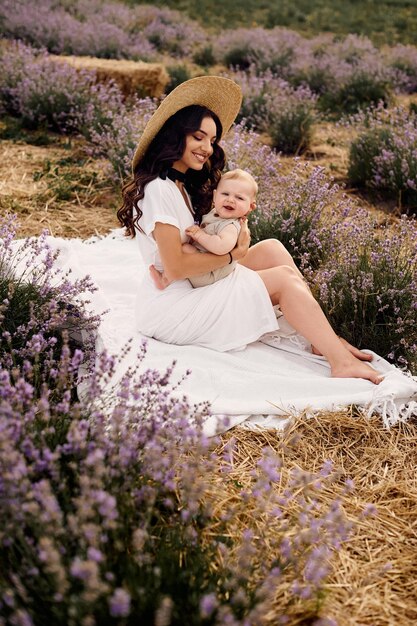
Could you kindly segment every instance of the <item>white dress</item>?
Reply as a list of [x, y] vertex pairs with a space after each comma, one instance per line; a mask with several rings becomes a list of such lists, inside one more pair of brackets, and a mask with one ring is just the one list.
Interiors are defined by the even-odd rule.
[[[278, 329], [277, 319], [265, 285], [257, 273], [238, 264], [234, 272], [225, 278], [204, 287], [194, 288], [187, 279], [173, 282], [165, 290], [157, 290], [147, 271], [140, 286], [136, 304], [137, 329], [143, 334], [170, 344], [188, 345], [193, 344], [210, 348], [222, 352], [243, 348], [248, 344], [257, 340], [264, 334]], [[139, 223], [145, 233], [137, 233], [136, 237], [145, 266], [153, 264], [159, 269], [163, 269], [153, 233], [156, 222], [174, 225], [180, 230], [182, 243], [189, 240], [184, 230], [193, 224], [193, 218], [176, 184], [168, 178], [164, 180], [157, 178], [146, 185], [145, 195], [139, 204], [143, 213]]]

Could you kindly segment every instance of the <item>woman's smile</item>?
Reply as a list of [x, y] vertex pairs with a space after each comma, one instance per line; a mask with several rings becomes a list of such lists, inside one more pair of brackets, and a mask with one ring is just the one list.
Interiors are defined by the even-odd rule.
[[174, 168], [185, 173], [189, 169], [200, 170], [211, 156], [213, 152], [213, 145], [217, 138], [217, 132], [216, 125], [213, 119], [208, 116], [202, 119], [199, 129], [192, 133], [186, 136], [186, 140], [184, 152], [181, 158], [173, 164]]
[[207, 155], [193, 152], [193, 154], [199, 162], [204, 164], [206, 161], [208, 157]]

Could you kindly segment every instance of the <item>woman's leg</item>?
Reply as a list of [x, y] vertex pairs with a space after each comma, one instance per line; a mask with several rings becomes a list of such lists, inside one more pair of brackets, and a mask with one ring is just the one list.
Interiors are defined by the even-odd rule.
[[266, 239], [250, 247], [245, 257], [239, 263], [255, 271], [258, 271], [284, 265], [289, 266], [296, 270], [299, 275], [301, 275], [291, 255], [282, 243], [276, 239]]
[[323, 354], [330, 364], [332, 377], [342, 377], [363, 378], [377, 384], [382, 380], [379, 373], [356, 357], [340, 340], [333, 330], [323, 312], [302, 278], [291, 266], [281, 266], [258, 271], [270, 295], [273, 304], [279, 304], [281, 309], [287, 320], [296, 330], [306, 338]]
[[[247, 254], [240, 263], [248, 268], [258, 272], [276, 267], [285, 266], [292, 268], [297, 276], [305, 280], [297, 267], [291, 255], [282, 243], [276, 239], [267, 239], [256, 244], [249, 249]], [[361, 360], [367, 361], [371, 361], [373, 356], [361, 351], [343, 339], [339, 338], [346, 348], [355, 356]], [[321, 355], [321, 351], [315, 346], [313, 346], [313, 353]]]

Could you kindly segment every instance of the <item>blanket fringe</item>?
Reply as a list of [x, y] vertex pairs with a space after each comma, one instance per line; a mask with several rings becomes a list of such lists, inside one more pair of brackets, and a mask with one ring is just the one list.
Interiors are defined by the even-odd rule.
[[[376, 398], [372, 403], [365, 407], [362, 407], [361, 412], [365, 417], [369, 418], [376, 414], [381, 417], [384, 427], [389, 429], [398, 423], [404, 423], [413, 418], [417, 418], [417, 401], [411, 400], [404, 403], [382, 394], [380, 398]], [[282, 431], [297, 417], [311, 418], [320, 416], [322, 409], [313, 409], [310, 407], [299, 411], [289, 409], [286, 414], [276, 415], [272, 414], [254, 415], [248, 416], [248, 419], [239, 424], [239, 427], [250, 431], [261, 432], [265, 430], [273, 430]], [[334, 407], [334, 412], [339, 412], [345, 409], [347, 414], [351, 415], [350, 411], [351, 407], [344, 406]]]
[[412, 400], [406, 403], [401, 404], [392, 398], [377, 400], [370, 404], [365, 411], [365, 413], [368, 417], [376, 413], [381, 416], [384, 426], [388, 429], [400, 422], [404, 423], [414, 417], [417, 417], [417, 402]]

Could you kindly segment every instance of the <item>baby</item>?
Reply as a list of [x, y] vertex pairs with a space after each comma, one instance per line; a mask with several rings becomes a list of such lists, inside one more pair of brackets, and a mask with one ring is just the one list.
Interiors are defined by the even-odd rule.
[[[193, 240], [193, 244], [185, 243], [181, 246], [184, 252], [189, 253], [209, 252], [219, 255], [227, 254], [235, 247], [241, 226], [240, 220], [256, 207], [255, 201], [258, 188], [256, 181], [249, 173], [240, 169], [236, 169], [223, 174], [214, 193], [214, 208], [207, 214], [203, 216], [201, 226], [194, 225], [186, 229], [186, 234]], [[213, 271], [193, 277], [189, 279], [193, 287], [202, 287], [213, 283], [225, 277], [234, 271], [237, 261], [234, 261], [223, 267]], [[169, 283], [164, 274], [154, 271], [153, 278], [157, 285], [161, 289], [165, 288]]]

